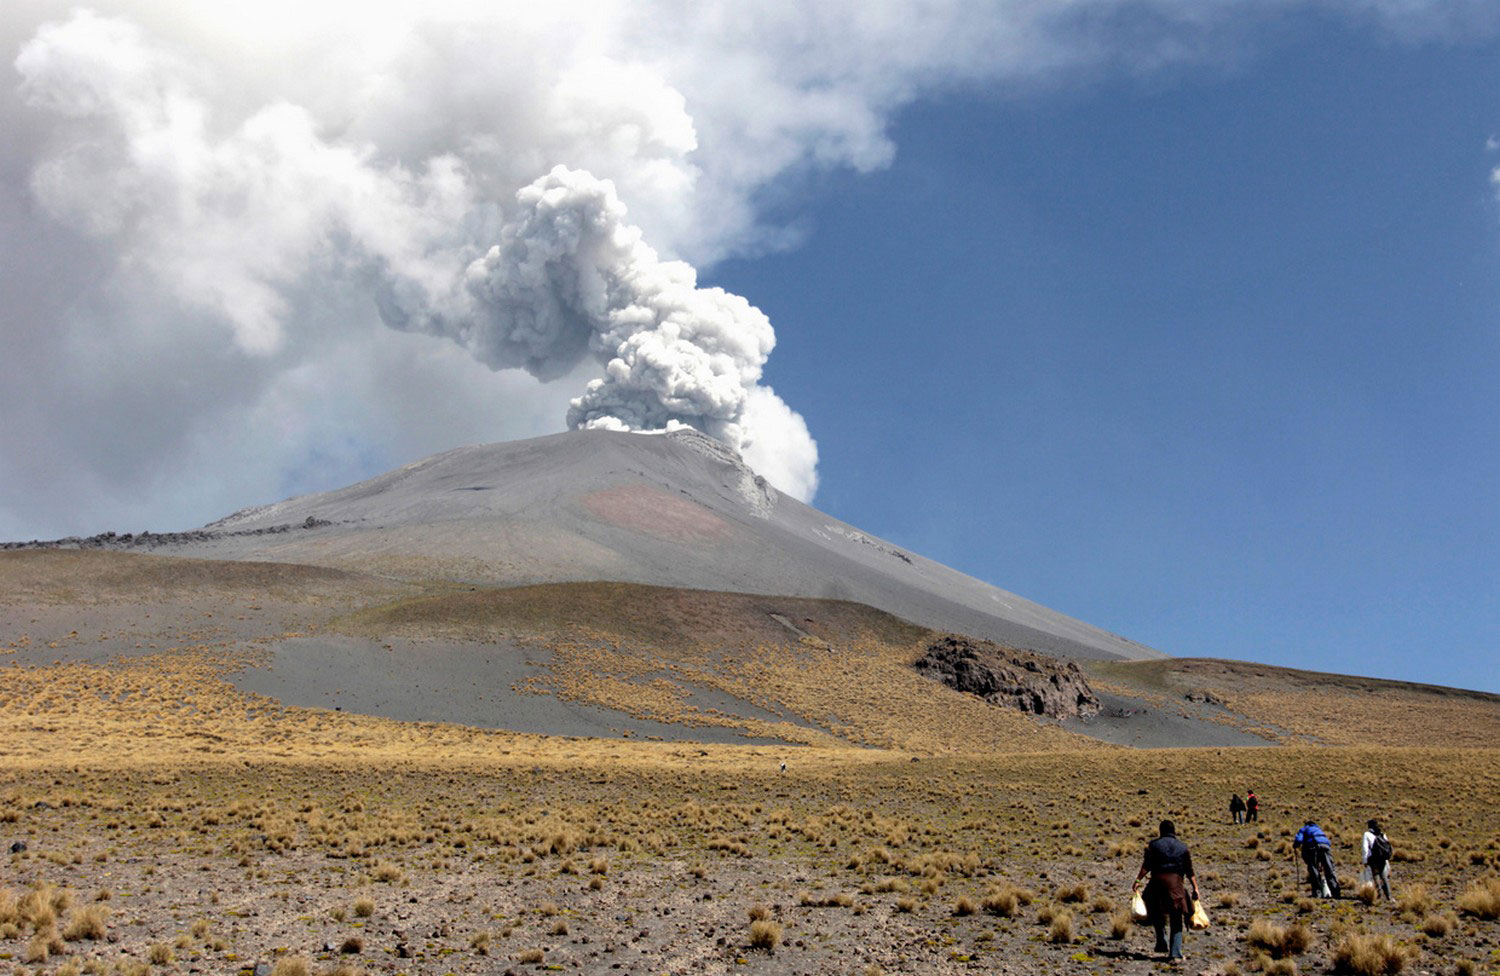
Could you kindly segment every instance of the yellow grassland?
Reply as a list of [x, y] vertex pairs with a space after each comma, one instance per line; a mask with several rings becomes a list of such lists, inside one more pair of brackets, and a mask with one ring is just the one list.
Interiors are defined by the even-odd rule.
[[[1111, 747], [950, 692], [909, 669], [928, 632], [856, 605], [592, 584], [507, 591], [413, 588], [352, 574], [72, 552], [0, 559], [0, 645], [12, 650], [0, 672], [0, 839], [28, 842], [0, 880], [0, 958], [40, 976], [246, 970], [258, 959], [310, 973], [486, 974], [528, 960], [585, 971], [817, 972], [1132, 971], [1150, 941], [1121, 920], [1141, 851], [1160, 817], [1172, 817], [1191, 846], [1216, 925], [1188, 939], [1196, 971], [1326, 971], [1349, 946], [1379, 943], [1413, 970], [1500, 973], [1497, 921], [1484, 916], [1500, 865], [1500, 757], [1491, 697], [1209, 661], [1093, 667], [1094, 679], [1173, 708], [1198, 687], [1226, 700], [1225, 722], [1271, 728], [1289, 745], [1248, 749], [1134, 750]], [[527, 735], [290, 707], [239, 690], [227, 679], [266, 654], [270, 642], [300, 627], [422, 640], [519, 641], [551, 650], [543, 691], [667, 720], [734, 725], [802, 745], [721, 745]], [[1289, 834], [1307, 816], [1323, 823], [1351, 890], [1364, 821], [1384, 819], [1398, 853], [1391, 878], [1397, 903], [1303, 899]], [[1250, 932], [1307, 928], [1307, 948], [1273, 961]], [[754, 723], [702, 703], [705, 688], [785, 718]], [[1228, 824], [1228, 795], [1254, 789], [1263, 801], [1260, 824]], [[85, 662], [75, 657], [106, 638], [131, 650]]]

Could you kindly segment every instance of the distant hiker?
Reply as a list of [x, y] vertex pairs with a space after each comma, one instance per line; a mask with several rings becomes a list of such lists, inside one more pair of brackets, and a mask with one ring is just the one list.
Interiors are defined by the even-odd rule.
[[[1176, 837], [1174, 822], [1164, 819], [1159, 826], [1159, 836], [1147, 846], [1135, 885], [1149, 875], [1150, 879], [1143, 892], [1148, 918], [1155, 931], [1155, 952], [1167, 952], [1169, 960], [1181, 960], [1183, 956], [1183, 930], [1185, 919], [1193, 913], [1193, 903], [1199, 896], [1190, 850]], [[1191, 882], [1191, 897], [1184, 884], [1184, 878]], [[1168, 928], [1170, 932], [1170, 945], [1167, 940]]]
[[1338, 898], [1341, 894], [1331, 855], [1331, 844], [1325, 832], [1312, 820], [1307, 820], [1294, 837], [1292, 844], [1294, 855], [1299, 849], [1308, 871], [1308, 883], [1315, 896]]
[[1375, 886], [1378, 894], [1382, 894], [1385, 899], [1390, 900], [1391, 896], [1388, 880], [1389, 864], [1393, 853], [1393, 849], [1378, 820], [1372, 818], [1367, 823], [1367, 829], [1363, 836], [1362, 851], [1362, 861], [1367, 880]]
[[1259, 801], [1253, 790], [1248, 791], [1246, 799], [1246, 822], [1258, 822], [1258, 817]]
[[787, 763], [783, 760], [780, 764], [780, 772], [785, 773], [787, 769]]
[[1229, 806], [1229, 810], [1234, 824], [1241, 824], [1245, 822], [1244, 818], [1247, 807], [1245, 802], [1237, 793], [1232, 796]]

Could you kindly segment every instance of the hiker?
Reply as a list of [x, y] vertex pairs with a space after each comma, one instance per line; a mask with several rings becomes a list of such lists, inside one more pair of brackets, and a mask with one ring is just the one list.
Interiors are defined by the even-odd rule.
[[1229, 805], [1229, 810], [1234, 824], [1241, 824], [1245, 822], [1244, 818], [1247, 807], [1245, 802], [1237, 793], [1233, 795]]
[[[1135, 885], [1149, 875], [1150, 879], [1143, 892], [1148, 918], [1155, 931], [1155, 952], [1168, 952], [1168, 960], [1181, 960], [1183, 956], [1183, 929], [1185, 921], [1193, 912], [1193, 902], [1200, 897], [1189, 848], [1175, 836], [1175, 823], [1164, 819], [1159, 826], [1159, 836], [1147, 846]], [[1185, 887], [1184, 878], [1191, 882], [1191, 897]], [[1166, 941], [1169, 928], [1170, 944]]]
[[1259, 801], [1253, 790], [1249, 790], [1247, 795], [1246, 802], [1246, 822], [1258, 822], [1258, 817]]
[[1382, 894], [1386, 900], [1391, 900], [1391, 895], [1388, 881], [1389, 865], [1392, 855], [1392, 848], [1378, 820], [1372, 818], [1367, 823], [1367, 829], [1363, 836], [1362, 851], [1362, 861], [1365, 867], [1366, 879], [1376, 887], [1377, 894]]
[[1338, 898], [1341, 892], [1331, 857], [1331, 844], [1325, 832], [1312, 820], [1308, 820], [1293, 838], [1292, 847], [1294, 857], [1299, 849], [1308, 871], [1308, 883], [1315, 896]]

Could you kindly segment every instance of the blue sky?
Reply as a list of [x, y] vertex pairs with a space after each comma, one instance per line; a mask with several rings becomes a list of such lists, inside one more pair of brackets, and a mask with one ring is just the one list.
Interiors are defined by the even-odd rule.
[[826, 179], [795, 202], [808, 239], [796, 251], [718, 266], [712, 280], [752, 298], [779, 326], [768, 381], [807, 417], [821, 450], [819, 508], [974, 575], [1173, 654], [1216, 656], [1500, 690], [1500, 457], [1493, 428], [1500, 409], [1500, 230], [1486, 139], [1500, 129], [1500, 52], [1494, 44], [1413, 46], [1309, 20], [1310, 29], [1232, 68], [1191, 67], [1149, 77], [1112, 76], [1000, 98], [965, 95], [911, 105], [893, 130], [899, 153], [888, 171]]

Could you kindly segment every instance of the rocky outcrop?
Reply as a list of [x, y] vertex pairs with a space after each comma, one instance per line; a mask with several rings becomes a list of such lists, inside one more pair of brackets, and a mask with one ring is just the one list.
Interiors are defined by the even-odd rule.
[[958, 691], [976, 695], [994, 704], [1052, 718], [1091, 717], [1099, 713], [1102, 705], [1076, 664], [1001, 646], [989, 641], [977, 641], [954, 635], [946, 635], [933, 642], [915, 665], [918, 671]]
[[88, 537], [70, 537], [46, 541], [34, 540], [26, 542], [0, 542], [0, 550], [45, 549], [118, 549], [182, 545], [235, 537], [278, 535], [302, 529], [314, 529], [333, 525], [330, 521], [309, 516], [300, 524], [283, 524], [243, 530], [219, 531], [203, 529], [180, 532], [154, 533], [149, 531], [119, 534], [111, 531]]

